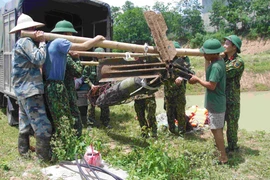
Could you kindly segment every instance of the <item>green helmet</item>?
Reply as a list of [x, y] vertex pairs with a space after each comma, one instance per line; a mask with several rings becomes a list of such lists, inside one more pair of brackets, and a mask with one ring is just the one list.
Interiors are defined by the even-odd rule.
[[232, 42], [237, 48], [237, 52], [240, 53], [241, 53], [241, 49], [240, 51], [242, 43], [242, 42], [238, 36], [234, 35], [230, 35], [230, 36], [223, 38], [226, 40], [228, 40]]
[[178, 42], [174, 41], [173, 40], [174, 47], [177, 48], [181, 48], [180, 44]]
[[105, 50], [103, 48], [99, 47], [95, 49], [94, 52], [105, 52]]
[[209, 39], [205, 41], [203, 45], [200, 49], [200, 53], [201, 52], [205, 54], [217, 54], [223, 52], [224, 52], [225, 48], [222, 45], [219, 40], [215, 39]]
[[55, 28], [50, 32], [57, 33], [64, 33], [66, 32], [77, 33], [77, 32], [74, 28], [71, 22], [64, 20], [60, 21], [55, 25]]

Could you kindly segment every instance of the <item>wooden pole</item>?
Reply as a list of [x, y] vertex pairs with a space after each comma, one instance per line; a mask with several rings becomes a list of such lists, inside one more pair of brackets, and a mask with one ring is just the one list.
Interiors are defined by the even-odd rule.
[[129, 56], [134, 57], [140, 57], [147, 56], [158, 57], [159, 55], [160, 54], [154, 53], [146, 53], [148, 54], [142, 53], [119, 53], [103, 52], [96, 52], [80, 51], [74, 51], [77, 53], [81, 56], [86, 57], [125, 57]]
[[[112, 49], [117, 49], [132, 52], [134, 52], [139, 53], [137, 52], [144, 53], [145, 51], [145, 47], [144, 45], [140, 45], [128, 43], [119, 42], [115, 41], [104, 40], [96, 44], [96, 47], [100, 47]], [[46, 41], [50, 41], [55, 39], [58, 38], [63, 38], [68, 40], [74, 43], [82, 43], [92, 38], [85, 37], [71, 36], [59, 34], [51, 33], [47, 33], [45, 32], [44, 34]], [[177, 52], [177, 56], [203, 56], [203, 52], [202, 54], [198, 49], [177, 48], [176, 50]], [[33, 38], [34, 36], [34, 32], [32, 31], [21, 31], [21, 37], [29, 37]], [[148, 50], [147, 53], [158, 53], [157, 48], [153, 46], [148, 46]]]
[[99, 62], [87, 61], [81, 61], [79, 62], [83, 65], [95, 66], [99, 65]]

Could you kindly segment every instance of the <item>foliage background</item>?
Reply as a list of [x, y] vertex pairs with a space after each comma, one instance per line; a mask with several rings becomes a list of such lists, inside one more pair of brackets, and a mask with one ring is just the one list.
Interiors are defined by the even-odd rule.
[[235, 34], [239, 36], [254, 39], [259, 37], [266, 38], [270, 38], [270, 8], [268, 0], [252, 0], [248, 1], [244, 0], [214, 0], [213, 3], [209, 18], [210, 20], [210, 25], [214, 27], [214, 32], [206, 32], [201, 14], [203, 8], [198, 2], [198, 0], [191, 0], [189, 1], [179, 0], [174, 3], [176, 4], [167, 3], [167, 4], [157, 1], [153, 7], [146, 6], [140, 7], [135, 6], [132, 2], [128, 1], [121, 7], [116, 7], [112, 6], [113, 28], [114, 29], [113, 38], [115, 41], [140, 44], [147, 43], [151, 45], [154, 43], [143, 15], [143, 11], [152, 10], [161, 12], [165, 20], [168, 27], [167, 36], [170, 40], [174, 40], [179, 42], [183, 45], [188, 44], [192, 48], [200, 47], [205, 40], [211, 38], [216, 38], [222, 41], [224, 37], [230, 34]]

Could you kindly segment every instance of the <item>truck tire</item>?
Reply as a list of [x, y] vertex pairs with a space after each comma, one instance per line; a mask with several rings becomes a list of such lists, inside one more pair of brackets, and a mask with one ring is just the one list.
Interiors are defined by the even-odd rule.
[[15, 103], [15, 100], [11, 100], [14, 110], [9, 110], [8, 106], [7, 104], [6, 113], [8, 121], [8, 123], [10, 126], [14, 126], [18, 125], [19, 121], [19, 108], [18, 104]]

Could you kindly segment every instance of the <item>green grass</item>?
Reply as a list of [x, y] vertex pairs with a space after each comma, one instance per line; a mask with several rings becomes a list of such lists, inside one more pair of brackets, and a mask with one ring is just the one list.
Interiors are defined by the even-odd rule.
[[[266, 52], [254, 55], [244, 55], [238, 54], [241, 56], [245, 63], [245, 71], [251, 72], [254, 73], [262, 73], [269, 72], [270, 70], [270, 60], [269, 55], [270, 57], [270, 51], [268, 51]], [[199, 57], [193, 56], [194, 57], [190, 57], [192, 67], [194, 67], [194, 70], [197, 72], [203, 72], [204, 70], [204, 59], [203, 57]]]
[[[94, 128], [90, 131], [85, 128], [83, 131], [83, 137], [74, 144], [77, 153], [83, 154], [87, 145], [91, 143], [101, 152], [102, 158], [115, 167], [122, 168], [128, 172], [130, 180], [171, 180], [194, 179], [194, 180], [209, 179], [229, 180], [233, 179], [242, 180], [246, 179], [253, 180], [267, 180], [270, 176], [270, 132], [260, 131], [251, 132], [241, 129], [239, 132], [239, 139], [240, 151], [229, 155], [229, 164], [224, 166], [212, 165], [213, 160], [216, 156], [216, 152], [214, 145], [213, 138], [209, 130], [202, 131], [187, 135], [183, 138], [175, 136], [163, 131], [158, 131], [158, 139], [142, 139], [140, 136], [140, 129], [133, 106], [125, 104], [111, 107], [111, 121], [113, 129], [109, 130], [101, 128], [100, 129]], [[23, 158], [19, 156], [17, 148], [18, 128], [9, 126], [7, 120], [5, 113], [5, 109], [0, 109], [0, 180], [8, 180], [12, 177], [17, 177], [23, 179], [48, 179], [41, 174], [40, 169], [58, 163], [46, 164], [42, 163], [37, 160], [34, 153], [29, 153], [29, 157]], [[243, 82], [247, 82], [254, 83], [250, 86], [244, 85], [241, 89], [246, 91], [257, 90], [270, 90], [269, 82], [261, 77], [266, 77], [270, 71], [270, 65], [269, 52], [263, 54], [243, 56], [248, 74], [242, 77]], [[204, 61], [202, 57], [191, 57], [191, 62], [198, 76], [204, 75]], [[205, 89], [198, 85], [191, 85], [187, 84], [187, 94], [203, 94]], [[34, 145], [35, 140], [31, 137], [31, 145]], [[97, 114], [99, 118], [99, 108], [96, 108]], [[245, 119], [245, 121], [251, 121], [257, 119]], [[259, 76], [262, 80], [257, 79]], [[269, 127], [269, 124], [264, 125]], [[268, 117], [266, 113], [265, 118]]]
[[[241, 91], [266, 91], [270, 90], [269, 77], [270, 79], [270, 51], [268, 51], [263, 53], [252, 55], [240, 55], [244, 61], [245, 63], [245, 69], [244, 73], [242, 77], [242, 82], [248, 82], [246, 83], [242, 83], [241, 86]], [[201, 78], [204, 76], [204, 59], [203, 57], [199, 57], [193, 56], [194, 57], [190, 57], [191, 65], [193, 68], [197, 76]], [[204, 93], [205, 89], [201, 86], [196, 84], [194, 85], [187, 84], [187, 94], [189, 95], [200, 94]], [[260, 78], [257, 77], [262, 77]]]
[[[202, 131], [187, 135], [183, 138], [172, 135], [167, 132], [163, 132], [159, 131], [159, 135], [158, 139], [141, 139], [139, 124], [135, 117], [133, 106], [127, 105], [120, 105], [111, 107], [111, 120], [113, 128], [112, 130], [94, 128], [90, 131], [84, 128], [84, 137], [81, 143], [86, 146], [90, 140], [100, 151], [105, 160], [116, 167], [120, 167], [128, 172], [130, 179], [150, 180], [151, 179], [163, 180], [170, 179], [268, 179], [270, 172], [269, 166], [270, 162], [270, 134], [263, 131], [253, 132], [248, 132], [244, 130], [240, 130], [239, 139], [240, 151], [229, 156], [229, 164], [224, 166], [212, 165], [216, 153], [214, 146], [213, 138], [209, 130]], [[0, 179], [10, 179], [10, 177], [23, 177], [23, 173], [27, 171], [29, 179], [46, 179], [38, 170], [52, 164], [41, 164], [35, 157], [35, 153], [30, 153], [30, 158], [23, 158], [18, 155], [17, 148], [17, 139], [18, 129], [8, 125], [5, 115], [0, 111], [0, 123], [1, 135], [0, 140], [1, 144], [0, 151], [1, 158], [0, 163]]]

